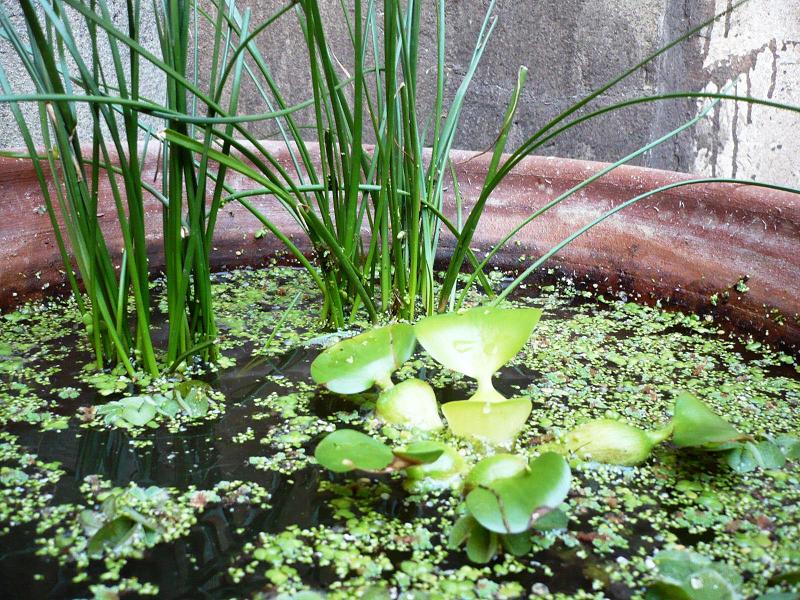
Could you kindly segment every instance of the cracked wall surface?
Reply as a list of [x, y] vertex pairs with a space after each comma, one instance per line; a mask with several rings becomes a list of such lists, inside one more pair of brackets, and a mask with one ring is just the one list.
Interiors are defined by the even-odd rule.
[[[519, 143], [566, 107], [698, 23], [727, 8], [733, 0], [498, 0], [496, 8], [497, 25], [466, 101], [456, 146], [483, 151], [493, 143], [521, 64], [529, 67], [528, 81], [509, 138], [509, 148]], [[671, 51], [608, 92], [600, 105], [676, 90], [727, 92], [800, 105], [800, 0], [749, 0], [729, 17]], [[670, 140], [637, 159], [633, 164], [712, 175], [751, 178], [796, 185], [800, 179], [800, 115], [740, 102], [720, 102], [700, 125]], [[544, 146], [539, 153], [613, 162], [694, 117], [709, 101], [675, 100], [653, 104], [641, 104], [592, 120]], [[259, 37], [258, 44], [289, 103], [306, 99], [310, 92], [306, 52], [295, 17], [289, 13]], [[466, 70], [488, 0], [447, 0], [446, 93], [451, 99]], [[423, 11], [420, 73], [429, 75], [420, 85], [420, 113], [431, 107], [434, 91], [431, 75], [435, 59], [435, 16], [432, 1], [426, 0]], [[328, 20], [332, 51], [346, 69], [352, 60], [348, 53], [347, 30], [340, 16], [340, 0], [318, 0], [324, 19]], [[7, 108], [0, 106], [0, 148], [20, 147], [22, 142]], [[25, 79], [6, 44], [0, 39], [0, 57], [16, 90], [25, 91]], [[284, 0], [239, 0], [238, 5], [252, 7], [252, 24], [268, 18]], [[268, 111], [253, 85], [243, 86], [240, 107], [243, 112]], [[150, 95], [163, 94], [162, 80], [153, 74], [145, 78]], [[250, 129], [261, 137], [275, 135], [273, 124], [251, 124]], [[213, 41], [211, 32], [201, 32], [201, 57], [208, 56]], [[17, 17], [19, 12], [17, 0], [0, 0]], [[109, 0], [123, 14], [125, 0]], [[154, 46], [152, 32], [144, 32], [148, 46]], [[26, 107], [32, 122], [36, 110]], [[310, 121], [310, 111], [300, 121]]]
[[[703, 90], [710, 92], [727, 91], [734, 94], [766, 99], [782, 103], [800, 105], [800, 3], [787, 1], [752, 1], [741, 7], [726, 20], [715, 24], [707, 38], [703, 68], [706, 81]], [[800, 127], [800, 115], [742, 102], [724, 102], [714, 107], [713, 119], [703, 122], [694, 140], [696, 154], [693, 171], [709, 175], [763, 180], [791, 184], [800, 181], [800, 136], [795, 135]], [[716, 10], [723, 10], [730, 0], [716, 0]]]

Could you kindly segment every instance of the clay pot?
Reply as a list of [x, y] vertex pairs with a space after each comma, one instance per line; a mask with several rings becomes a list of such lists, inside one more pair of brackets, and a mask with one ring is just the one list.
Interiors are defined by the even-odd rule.
[[[650, 302], [657, 298], [691, 311], [713, 311], [717, 318], [740, 330], [775, 339], [791, 346], [800, 343], [800, 200], [791, 194], [738, 185], [717, 184], [681, 187], [654, 196], [616, 214], [553, 257], [548, 265], [578, 280], [598, 285], [600, 291], [624, 291], [637, 301]], [[7, 309], [22, 301], [65, 290], [65, 278], [36, 177], [29, 161], [0, 158], [0, 307]], [[656, 187], [692, 178], [688, 175], [635, 167], [621, 167], [565, 201], [526, 227], [494, 260], [498, 267], [516, 269], [527, 265], [573, 231], [619, 203]], [[472, 246], [485, 251], [530, 213], [602, 168], [600, 163], [537, 156], [525, 159], [499, 186], [488, 203]], [[262, 264], [284, 249], [271, 235], [255, 238], [261, 224], [240, 205], [231, 204], [223, 208], [218, 221], [213, 258], [214, 269]], [[467, 152], [452, 153], [467, 211], [478, 195], [490, 158]], [[270, 197], [259, 197], [253, 202], [306, 252], [311, 251], [301, 227]], [[160, 206], [154, 199], [147, 202], [148, 240], [153, 271], [164, 265], [158, 233], [161, 221]], [[123, 246], [108, 188], [102, 189], [99, 210], [109, 245]], [[154, 152], [146, 159], [146, 176], [157, 183], [157, 157]], [[268, 142], [267, 147], [289, 167], [289, 154], [280, 143]], [[440, 258], [446, 260], [454, 239], [444, 235]], [[233, 175], [227, 180], [242, 189], [253, 184]], [[453, 214], [453, 191], [447, 191], [445, 212]], [[737, 292], [736, 283], [747, 277], [747, 293]], [[709, 299], [717, 294], [716, 307]]]

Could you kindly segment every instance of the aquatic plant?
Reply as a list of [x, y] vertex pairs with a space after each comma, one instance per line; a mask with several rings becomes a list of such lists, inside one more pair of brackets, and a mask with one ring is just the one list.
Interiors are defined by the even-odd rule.
[[416, 466], [434, 463], [447, 449], [442, 445], [428, 441], [415, 442], [401, 449], [393, 450], [382, 442], [368, 435], [352, 429], [338, 429], [323, 438], [316, 447], [314, 455], [318, 463], [329, 470], [340, 473], [356, 470], [372, 473], [388, 472], [408, 469]]
[[542, 314], [541, 309], [527, 308], [504, 309], [495, 307], [476, 307], [466, 311], [426, 317], [415, 324], [415, 332], [421, 344], [432, 357], [446, 367], [475, 379], [478, 385], [477, 391], [468, 400], [448, 402], [442, 406], [449, 427], [457, 435], [484, 440], [494, 444], [509, 444], [519, 432], [531, 413], [531, 401], [527, 398], [506, 399], [493, 387], [492, 378], [497, 370], [514, 357], [526, 343]]
[[706, 600], [712, 598], [716, 600], [738, 600], [743, 598], [740, 589], [743, 579], [736, 570], [726, 563], [714, 561], [707, 557], [694, 552], [682, 550], [666, 550], [660, 552], [652, 559], [656, 569], [653, 578], [653, 582], [649, 584], [646, 596], [647, 600]]
[[428, 383], [415, 378], [407, 379], [396, 385], [391, 381], [391, 375], [411, 357], [417, 344], [413, 326], [403, 323], [394, 324], [374, 329], [341, 341], [323, 351], [311, 364], [311, 375], [316, 382], [337, 393], [344, 394], [356, 394], [367, 390], [376, 385], [382, 390], [376, 402], [376, 414], [386, 422], [426, 430], [434, 430], [442, 427], [434, 392]]
[[[553, 452], [547, 452], [529, 462], [525, 459], [514, 455], [500, 454], [486, 458], [475, 465], [465, 480], [465, 501], [463, 507], [465, 514], [453, 525], [448, 542], [449, 547], [456, 548], [465, 543], [468, 556], [473, 562], [484, 563], [492, 559], [501, 547], [515, 555], [522, 555], [530, 551], [530, 530], [544, 517], [557, 509], [566, 498], [569, 488], [571, 477], [569, 466], [561, 456]], [[551, 526], [543, 522], [545, 529]]]
[[625, 466], [632, 466], [642, 462], [648, 458], [653, 447], [667, 439], [673, 433], [671, 424], [654, 431], [643, 430], [623, 422], [611, 419], [599, 419], [588, 422], [577, 427], [564, 436], [563, 444], [566, 450], [574, 453], [582, 459]]
[[158, 428], [160, 418], [173, 419], [179, 415], [189, 419], [203, 417], [208, 413], [210, 385], [200, 381], [188, 380], [177, 385], [171, 393], [134, 396], [108, 402], [95, 408], [93, 413], [102, 418], [104, 424], [127, 429], [141, 427]]
[[774, 440], [768, 439], [756, 440], [751, 436], [743, 434], [691, 393], [683, 392], [676, 397], [671, 421], [657, 430], [645, 431], [623, 422], [610, 419], [597, 419], [578, 426], [566, 434], [561, 442], [553, 447], [557, 450], [574, 453], [582, 459], [625, 466], [637, 465], [647, 459], [655, 446], [670, 439], [676, 448], [723, 453], [726, 462], [733, 470], [741, 473], [750, 471], [758, 467], [766, 469], [782, 468], [786, 461], [800, 459], [800, 440], [790, 435], [781, 435]]

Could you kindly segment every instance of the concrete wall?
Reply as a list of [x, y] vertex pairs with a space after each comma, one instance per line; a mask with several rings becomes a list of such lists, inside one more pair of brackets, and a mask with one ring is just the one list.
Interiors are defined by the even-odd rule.
[[[697, 23], [726, 8], [730, 0], [499, 0], [496, 7], [497, 26], [471, 89], [456, 146], [467, 149], [485, 149], [493, 143], [520, 64], [529, 68], [528, 83], [510, 137], [512, 147], [558, 112]], [[800, 3], [796, 0], [751, 0], [729, 17], [634, 75], [608, 93], [602, 103], [673, 90], [716, 91], [730, 86], [730, 91], [800, 105]], [[800, 137], [794, 134], [800, 124], [800, 115], [731, 102], [719, 104], [701, 125], [643, 156], [636, 164], [674, 170], [743, 177], [797, 184], [800, 177]], [[632, 107], [589, 122], [542, 149], [541, 153], [608, 161], [619, 158], [678, 126], [706, 105], [708, 101], [675, 101]], [[295, 18], [289, 13], [259, 38], [259, 45], [290, 102], [307, 98], [309, 91], [305, 53]], [[486, 0], [447, 0], [447, 93], [451, 97], [464, 75], [487, 4]], [[332, 49], [345, 66], [349, 63], [344, 24], [338, 16], [340, 0], [319, 0], [324, 16], [329, 20]], [[433, 66], [435, 21], [431, 2], [426, 2], [421, 73]], [[7, 109], [0, 107], [0, 146], [7, 148], [21, 145]], [[241, 0], [239, 5], [251, 4], [256, 24], [283, 3], [275, 0]], [[0, 42], [0, 59], [13, 76], [16, 89], [24, 89], [24, 79], [4, 43]], [[244, 89], [240, 107], [249, 112], [267, 111], [252, 86]], [[422, 91], [422, 107], [429, 106], [434, 93], [429, 81]], [[251, 130], [263, 136], [274, 134], [274, 127], [255, 124]], [[151, 93], [158, 98], [160, 80], [154, 75], [148, 78]], [[16, 0], [0, 0], [9, 10], [19, 12]], [[201, 35], [201, 44], [210, 45], [210, 35]]]

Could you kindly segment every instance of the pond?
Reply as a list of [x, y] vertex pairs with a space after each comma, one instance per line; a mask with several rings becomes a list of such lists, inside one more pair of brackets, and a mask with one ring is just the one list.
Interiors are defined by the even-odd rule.
[[[404, 485], [402, 474], [332, 473], [315, 463], [314, 448], [325, 435], [341, 427], [363, 431], [393, 446], [405, 445], [419, 434], [381, 423], [374, 417], [375, 393], [341, 396], [318, 387], [309, 376], [310, 364], [323, 348], [369, 327], [365, 321], [332, 335], [315, 321], [321, 302], [303, 272], [275, 266], [267, 270], [245, 270], [216, 275], [214, 290], [223, 359], [214, 370], [197, 364], [162, 379], [131, 381], [122, 373], [93, 370], [73, 299], [53, 300], [4, 315], [0, 324], [0, 571], [4, 598], [109, 598], [157, 595], [161, 598], [303, 597], [434, 598], [639, 598], [667, 567], [653, 559], [663, 550], [691, 550], [711, 563], [682, 565], [699, 582], [717, 564], [735, 593], [755, 598], [766, 590], [797, 591], [800, 569], [800, 447], [789, 448], [785, 464], [736, 472], [716, 453], [679, 450], [670, 442], [656, 446], [647, 460], [635, 466], [612, 466], [568, 456], [573, 478], [568, 496], [550, 525], [530, 532], [531, 550], [519, 557], [502, 551], [486, 564], [472, 563], [461, 548], [448, 548], [448, 535], [460, 512], [461, 494], [455, 489]], [[688, 315], [639, 305], [617, 295], [562, 279], [514, 300], [515, 305], [543, 307], [544, 314], [523, 351], [495, 376], [494, 387], [506, 397], [529, 397], [534, 409], [513, 450], [524, 455], [549, 447], [575, 426], [595, 418], [614, 418], [647, 430], [668, 422], [676, 395], [689, 391], [745, 435], [775, 439], [800, 433], [800, 379], [796, 357], [725, 333], [711, 316]], [[432, 383], [440, 403], [466, 399], [475, 389], [473, 380], [442, 368], [420, 349], [395, 375], [396, 381], [415, 376]], [[470, 464], [492, 451], [440, 430], [425, 435], [455, 447]], [[167, 392], [177, 379], [198, 381], [183, 388], [183, 401], [167, 409]], [[135, 399], [145, 394], [163, 399], [162, 410], [149, 412]], [[133, 404], [108, 404], [133, 397]]]

